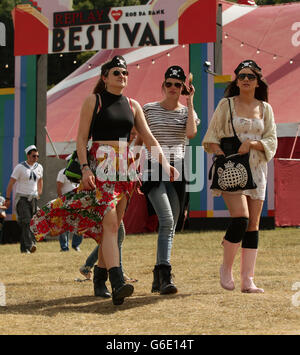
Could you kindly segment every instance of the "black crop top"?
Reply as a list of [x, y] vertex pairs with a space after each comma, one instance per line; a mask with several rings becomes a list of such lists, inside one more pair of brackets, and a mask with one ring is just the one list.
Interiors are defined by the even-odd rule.
[[130, 134], [131, 130], [134, 124], [134, 117], [133, 112], [127, 97], [122, 95], [115, 95], [110, 93], [105, 90], [100, 94], [101, 100], [100, 110], [95, 118], [93, 125], [92, 133], [92, 137], [93, 141], [99, 141], [118, 140], [121, 138], [125, 138], [129, 142]]

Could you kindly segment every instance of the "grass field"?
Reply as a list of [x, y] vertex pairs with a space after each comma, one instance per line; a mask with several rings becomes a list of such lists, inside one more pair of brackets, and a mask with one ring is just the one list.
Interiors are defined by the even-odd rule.
[[[172, 257], [174, 280], [179, 291], [176, 295], [162, 296], [151, 293], [152, 271], [155, 259], [156, 234], [127, 235], [123, 247], [123, 262], [127, 274], [138, 279], [133, 296], [126, 299], [122, 306], [114, 306], [111, 300], [94, 298], [92, 281], [76, 282], [75, 279], [83, 277], [77, 271], [96, 244], [93, 240], [85, 239], [81, 246], [81, 254], [71, 250], [65, 253], [60, 252], [59, 241], [38, 242], [38, 250], [33, 254], [20, 254], [18, 244], [0, 245], [0, 281], [6, 292], [6, 306], [0, 306], [0, 334], [103, 334], [107, 335], [126, 334], [190, 335], [209, 334], [300, 334], [300, 230], [295, 228], [284, 228], [260, 232], [260, 248], [257, 262], [255, 283], [266, 290], [264, 294], [241, 294], [240, 289], [239, 264], [240, 258], [238, 253], [234, 269], [236, 288], [233, 292], [223, 290], [219, 285], [218, 269], [222, 259], [222, 249], [220, 245], [224, 232], [207, 232], [179, 233], [175, 236]], [[299, 282], [298, 290], [291, 287]]]

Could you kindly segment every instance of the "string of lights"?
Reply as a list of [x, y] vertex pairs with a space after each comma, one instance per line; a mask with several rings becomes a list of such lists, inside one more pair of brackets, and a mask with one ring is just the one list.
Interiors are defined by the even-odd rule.
[[[178, 49], [178, 46], [175, 46], [175, 47], [171, 49], [166, 53], [165, 52], [157, 56], [153, 57], [150, 58], [151, 63], [152, 65], [156, 64], [159, 59], [165, 56], [170, 57], [172, 52], [177, 49]], [[149, 58], [147, 58], [137, 63], [132, 64], [128, 64], [128, 67], [136, 67], [134, 68], [139, 69], [145, 64], [149, 65]], [[88, 68], [90, 69], [95, 68], [100, 66], [97, 63], [96, 65], [92, 63], [87, 63]], [[181, 48], [185, 48], [185, 45], [181, 45]]]
[[298, 61], [293, 58], [288, 58], [285, 56], [281, 55], [277, 53], [271, 52], [265, 49], [259, 48], [256, 46], [251, 44], [244, 41], [242, 41], [231, 34], [227, 32], [225, 32], [224, 35], [224, 39], [227, 40], [231, 39], [238, 43], [240, 47], [244, 47], [246, 46], [251, 48], [255, 50], [257, 55], [263, 53], [272, 56], [273, 60], [282, 59], [286, 59], [284, 60], [289, 61], [290, 64], [293, 64]]

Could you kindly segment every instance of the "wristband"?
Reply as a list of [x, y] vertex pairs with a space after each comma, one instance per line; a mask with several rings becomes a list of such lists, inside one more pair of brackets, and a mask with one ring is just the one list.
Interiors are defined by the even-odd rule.
[[89, 164], [87, 163], [85, 163], [80, 166], [81, 170], [85, 167], [87, 167], [85, 166], [89, 167]]
[[85, 165], [81, 170], [83, 171], [81, 172], [88, 170], [90, 170], [90, 167], [87, 165]]

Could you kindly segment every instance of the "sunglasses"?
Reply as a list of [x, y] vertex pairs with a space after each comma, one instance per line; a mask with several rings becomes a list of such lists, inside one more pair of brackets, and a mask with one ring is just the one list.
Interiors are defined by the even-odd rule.
[[39, 155], [37, 154], [33, 154], [32, 157], [35, 158], [39, 158]]
[[120, 76], [122, 74], [124, 76], [128, 76], [129, 75], [128, 71], [124, 70], [125, 71], [121, 71], [115, 70], [114, 72], [113, 70], [113, 75], [116, 76]]
[[182, 87], [182, 83], [180, 83], [176, 82], [178, 83], [166, 82], [164, 83], [165, 87], [169, 88], [173, 86], [173, 84], [176, 88], [180, 88]]
[[258, 77], [254, 74], [248, 73], [240, 73], [242, 74], [238, 74], [237, 78], [242, 81], [245, 80], [246, 76], [248, 79], [248, 80], [252, 81], [256, 79]]

